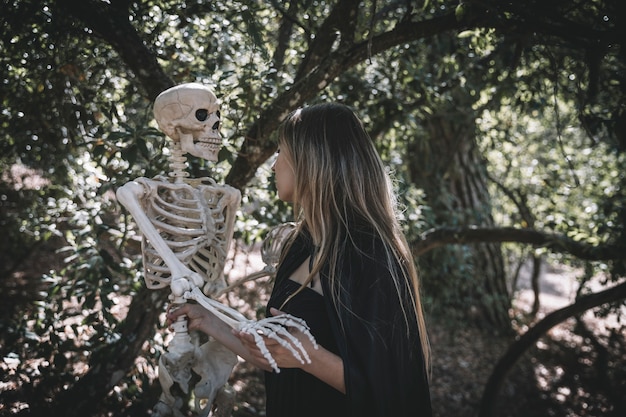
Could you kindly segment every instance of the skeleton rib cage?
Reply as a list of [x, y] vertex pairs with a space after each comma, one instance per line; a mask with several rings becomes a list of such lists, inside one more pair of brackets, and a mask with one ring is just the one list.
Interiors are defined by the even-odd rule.
[[[137, 180], [146, 190], [142, 204], [151, 222], [167, 245], [181, 262], [195, 272], [202, 276], [206, 284], [204, 290], [209, 295], [218, 291], [224, 287], [223, 271], [230, 241], [228, 222], [228, 209], [232, 210], [232, 197], [223, 186], [216, 186], [214, 181], [209, 178], [190, 180], [184, 183], [169, 183], [166, 179], [158, 177], [154, 180], [143, 178]], [[148, 288], [157, 289], [169, 286], [171, 281], [170, 269], [149, 241], [144, 237], [142, 243], [145, 281]], [[193, 181], [194, 185], [187, 183]]]

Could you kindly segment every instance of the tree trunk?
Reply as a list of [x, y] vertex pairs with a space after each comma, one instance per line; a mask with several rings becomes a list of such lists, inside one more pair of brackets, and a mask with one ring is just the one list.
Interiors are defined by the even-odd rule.
[[[427, 200], [435, 215], [436, 226], [463, 227], [471, 226], [486, 227], [493, 226], [489, 194], [487, 186], [484, 162], [479, 154], [475, 144], [473, 115], [454, 110], [446, 113], [440, 112], [426, 121], [426, 134], [412, 143], [409, 150], [411, 161], [410, 172], [412, 180], [417, 186], [425, 190]], [[510, 299], [506, 286], [502, 254], [498, 243], [486, 243], [442, 248], [436, 249], [419, 259], [425, 290], [436, 300], [435, 308], [454, 312], [459, 319], [470, 317], [482, 325], [506, 332], [510, 330], [508, 311]]]

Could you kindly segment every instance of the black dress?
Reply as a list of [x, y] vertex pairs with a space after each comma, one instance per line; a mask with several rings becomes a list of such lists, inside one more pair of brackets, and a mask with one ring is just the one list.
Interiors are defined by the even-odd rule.
[[[343, 358], [346, 396], [300, 369], [281, 369], [281, 373], [266, 372], [267, 417], [343, 416], [376, 417], [432, 416], [428, 382], [414, 313], [408, 312], [410, 320], [405, 320], [398, 299], [398, 289], [403, 297], [408, 297], [409, 287], [397, 289], [393, 283], [385, 260], [383, 243], [370, 232], [351, 230], [351, 240], [358, 248], [349, 247], [343, 250], [336, 274], [341, 279], [340, 303], [347, 308], [336, 309], [329, 296], [323, 296], [307, 287], [282, 307], [283, 301], [301, 286], [288, 278], [314, 251], [309, 239], [304, 233], [297, 237], [279, 268], [268, 308], [274, 307], [305, 320], [319, 344]], [[327, 268], [322, 268], [320, 278], [324, 294], [331, 294]]]
[[[281, 368], [280, 373], [266, 372], [265, 376], [266, 394], [266, 416], [271, 417], [305, 417], [332, 416], [342, 417], [346, 416], [346, 396], [315, 377], [297, 368]], [[268, 316], [270, 307], [276, 308], [306, 321], [318, 344], [334, 353], [339, 354], [326, 311], [324, 300], [322, 295], [310, 288], [306, 288], [301, 291], [283, 306], [284, 301], [302, 286], [289, 278], [292, 274], [310, 255], [309, 245], [302, 245], [300, 240], [296, 245], [292, 246], [291, 251], [279, 268], [271, 297], [268, 303]]]

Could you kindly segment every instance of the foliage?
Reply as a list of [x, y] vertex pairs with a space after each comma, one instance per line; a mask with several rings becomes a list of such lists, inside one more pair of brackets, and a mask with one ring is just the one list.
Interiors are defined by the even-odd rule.
[[[8, 407], [43, 407], [67, 387], [73, 388], [128, 336], [128, 312], [146, 307], [127, 304], [143, 290], [137, 231], [132, 220], [115, 201], [114, 190], [131, 179], [167, 172], [168, 143], [152, 119], [151, 103], [157, 93], [173, 84], [196, 80], [212, 87], [222, 102], [223, 134], [228, 140], [215, 166], [190, 158], [191, 175], [232, 182], [243, 190], [243, 202], [237, 220], [236, 237], [247, 243], [259, 242], [269, 227], [291, 219], [290, 207], [278, 201], [270, 170], [277, 123], [294, 107], [326, 100], [342, 101], [358, 110], [396, 181], [401, 212], [409, 239], [417, 242], [428, 229], [450, 225], [460, 214], [433, 210], [433, 198], [413, 177], [418, 160], [424, 173], [443, 161], [430, 158], [433, 143], [427, 141], [426, 125], [435, 116], [459, 114], [476, 124], [476, 141], [490, 178], [490, 205], [475, 216], [494, 216], [497, 224], [561, 234], [595, 247], [625, 245], [626, 222], [623, 57], [617, 29], [621, 21], [617, 1], [529, 1], [522, 9], [517, 2], [489, 1], [364, 2], [334, 1], [186, 1], [3, 0], [0, 39], [1, 61], [0, 111], [0, 224], [5, 237], [0, 244], [0, 271], [4, 282], [30, 282], [37, 292], [36, 298], [2, 310], [0, 347], [6, 366], [7, 401], [0, 412], [14, 412]], [[476, 302], [480, 273], [467, 246], [456, 246], [434, 253], [424, 274], [428, 311], [450, 310], [450, 316], [465, 319], [467, 312], [459, 307]], [[144, 357], [122, 371], [108, 399], [97, 398], [91, 408], [95, 414], [144, 413], [151, 403], [154, 361], [163, 348], [163, 334], [154, 322], [150, 339], [143, 347]], [[606, 284], [624, 279], [624, 258], [591, 263], [560, 253], [547, 254], [588, 269], [581, 282], [600, 273], [609, 273]], [[505, 246], [516, 263], [530, 249], [516, 244]], [[424, 177], [421, 181], [437, 184], [448, 179]], [[458, 198], [453, 194], [439, 196], [442, 200]]]

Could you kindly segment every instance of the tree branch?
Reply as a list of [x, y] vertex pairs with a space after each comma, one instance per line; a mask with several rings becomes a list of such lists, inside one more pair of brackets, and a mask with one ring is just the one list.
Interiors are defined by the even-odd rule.
[[580, 259], [592, 261], [625, 261], [625, 250], [623, 246], [618, 244], [597, 246], [574, 240], [562, 235], [547, 233], [530, 229], [520, 229], [511, 227], [495, 228], [487, 228], [471, 227], [469, 228], [438, 228], [425, 232], [420, 240], [412, 244], [412, 251], [415, 256], [420, 256], [433, 249], [449, 244], [455, 244], [509, 242], [523, 243], [546, 248], [559, 253], [568, 253]]
[[300, 65], [296, 73], [295, 79], [298, 80], [307, 74], [325, 58], [328, 56], [337, 38], [337, 31], [340, 31], [341, 43], [347, 45], [352, 44], [354, 37], [354, 31], [356, 24], [356, 16], [360, 1], [356, 0], [343, 0], [336, 4], [333, 9], [317, 31], [315, 38]]
[[[284, 67], [285, 54], [288, 48], [289, 42], [293, 32], [294, 20], [290, 16], [293, 10], [294, 14], [297, 10], [298, 6], [298, 2], [290, 2], [289, 7], [289, 11], [285, 11], [282, 13], [283, 17], [277, 33], [277, 38], [276, 47], [272, 59], [272, 65], [277, 71], [270, 75], [274, 81], [278, 78], [278, 72]], [[272, 2], [274, 6], [282, 8], [280, 5], [276, 4], [278, 2], [274, 1]]]
[[226, 179], [227, 183], [242, 190], [253, 176], [257, 168], [275, 152], [277, 145], [267, 139], [289, 112], [302, 105], [321, 91], [337, 77], [342, 73], [373, 55], [379, 53], [392, 47], [441, 33], [461, 28], [453, 13], [422, 22], [401, 22], [393, 30], [374, 37], [370, 40], [351, 45], [343, 45], [331, 53], [307, 74], [297, 81], [287, 90], [277, 97], [275, 101], [260, 112], [258, 119], [250, 127], [247, 132], [238, 156]]
[[[568, 19], [561, 10], [553, 10], [552, 15], [545, 15], [545, 9], [540, 10], [544, 13], [538, 12], [537, 8], [527, 7], [521, 3], [508, 2], [509, 8], [500, 12], [500, 16], [507, 16], [507, 18], [491, 19], [489, 26], [499, 30], [503, 33], [513, 32], [518, 33], [541, 34], [541, 38], [552, 37], [563, 40], [577, 47], [597, 46], [599, 42], [602, 46], [612, 43], [623, 44], [623, 39], [618, 30], [616, 24], [614, 29], [604, 31], [593, 28], [589, 25], [585, 25]], [[507, 4], [501, 1], [498, 6]]]
[[616, 302], [626, 299], [626, 281], [616, 286], [600, 292], [581, 297], [573, 304], [555, 311], [549, 314], [531, 328], [514, 343], [509, 348], [502, 358], [497, 363], [484, 389], [479, 412], [479, 417], [489, 417], [493, 415], [496, 397], [502, 385], [502, 381], [510, 369], [526, 350], [535, 344], [538, 339], [554, 326], [573, 316], [581, 314], [590, 309], [604, 304]]
[[101, 1], [73, 0], [59, 0], [58, 4], [62, 13], [72, 16], [84, 24], [100, 38], [111, 45], [137, 78], [140, 84], [145, 90], [145, 94], [149, 100], [153, 100], [162, 91], [174, 85], [173, 81], [163, 70], [158, 62], [154, 53], [148, 49], [143, 40], [129, 21], [129, 0], [114, 1], [111, 5]]
[[348, 46], [343, 44], [336, 50], [317, 63], [302, 63], [298, 81], [269, 107], [263, 110], [258, 119], [248, 130], [240, 153], [227, 177], [227, 182], [241, 189], [253, 176], [257, 168], [276, 150], [276, 145], [268, 141], [267, 137], [278, 125], [287, 112], [298, 107], [317, 94], [339, 75], [369, 57], [396, 46], [447, 32], [452, 33], [472, 27], [493, 28], [503, 33], [540, 33], [544, 36], [552, 36], [577, 45], [584, 39], [584, 45], [612, 42], [622, 42], [616, 37], [615, 30], [600, 31], [563, 19], [557, 22], [547, 20], [540, 15], [534, 15], [525, 11], [522, 17], [514, 13], [514, 18], [504, 18], [517, 10], [502, 10], [503, 5], [499, 3], [486, 8], [474, 5], [465, 13], [459, 13], [455, 10], [428, 20], [415, 22], [408, 19], [401, 20], [393, 30], [386, 32], [360, 43]]

